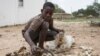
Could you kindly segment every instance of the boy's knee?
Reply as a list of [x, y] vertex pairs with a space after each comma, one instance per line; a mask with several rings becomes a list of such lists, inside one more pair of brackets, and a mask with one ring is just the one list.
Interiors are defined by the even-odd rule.
[[49, 23], [47, 22], [43, 22], [42, 25], [42, 29], [47, 30], [49, 27]]
[[25, 32], [26, 31], [22, 30], [22, 36], [24, 37]]

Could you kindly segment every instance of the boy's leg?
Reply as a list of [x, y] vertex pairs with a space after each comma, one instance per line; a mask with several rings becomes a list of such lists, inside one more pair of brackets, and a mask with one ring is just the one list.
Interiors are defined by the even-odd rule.
[[33, 42], [37, 45], [38, 40], [39, 36], [38, 38], [39, 33], [36, 31], [37, 32], [31, 31], [30, 30], [29, 34]]
[[24, 37], [25, 30], [22, 30], [22, 36]]
[[[43, 48], [43, 45], [47, 34], [48, 26], [46, 22], [43, 22], [40, 27], [41, 28], [36, 30], [38, 31], [35, 32], [38, 32], [34, 34], [38, 35], [36, 39], [32, 41], [36, 41], [36, 43], [39, 42], [39, 47], [42, 48]], [[34, 53], [38, 56], [41, 56], [42, 54], [43, 53], [39, 52], [39, 49], [37, 53], [39, 54]], [[34, 54], [33, 53], [33, 55], [34, 55]]]
[[41, 26], [41, 29], [39, 33], [39, 47], [43, 48], [44, 42], [46, 38], [48, 29], [49, 28], [49, 24], [47, 22], [43, 22]]
[[51, 31], [53, 30], [47, 32], [46, 42], [47, 41], [49, 41], [54, 40], [57, 33], [56, 31]]
[[[38, 41], [38, 37], [39, 33], [38, 32], [34, 32], [33, 30], [29, 32], [30, 37], [34, 43], [36, 45]], [[22, 30], [22, 36], [24, 37], [25, 32], [26, 31]]]

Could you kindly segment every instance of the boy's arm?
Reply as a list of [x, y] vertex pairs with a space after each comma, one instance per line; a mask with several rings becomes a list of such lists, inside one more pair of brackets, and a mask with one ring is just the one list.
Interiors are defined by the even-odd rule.
[[24, 35], [25, 39], [28, 43], [30, 46], [35, 46], [35, 45], [30, 36], [29, 33], [31, 30], [29, 27], [28, 31], [27, 29]]
[[53, 19], [51, 19], [51, 21], [49, 23], [49, 29], [56, 31], [58, 34], [60, 31], [64, 32], [64, 30], [60, 29], [54, 28], [53, 23]]
[[30, 46], [32, 52], [36, 51], [36, 47], [37, 48], [35, 44], [32, 40], [29, 34], [29, 32], [32, 30], [30, 29], [29, 29], [25, 32], [24, 37], [25, 39]]
[[[24, 35], [25, 39], [28, 43], [30, 46], [32, 51], [35, 51], [37, 47], [36, 46], [34, 42], [32, 40], [29, 34], [31, 31], [36, 31], [36, 30], [40, 25], [42, 22], [41, 23], [39, 22], [38, 24], [38, 20], [34, 20], [34, 22], [33, 20], [29, 27], [26, 31]], [[33, 37], [34, 39], [34, 36]]]

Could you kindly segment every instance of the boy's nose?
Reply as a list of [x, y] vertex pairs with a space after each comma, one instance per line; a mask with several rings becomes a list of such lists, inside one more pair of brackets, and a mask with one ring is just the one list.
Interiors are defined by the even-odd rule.
[[50, 17], [50, 14], [47, 14], [47, 17]]

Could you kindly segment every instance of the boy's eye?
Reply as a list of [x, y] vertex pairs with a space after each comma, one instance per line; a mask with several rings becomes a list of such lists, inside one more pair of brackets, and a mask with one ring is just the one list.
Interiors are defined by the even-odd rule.
[[46, 12], [46, 14], [52, 15], [52, 13], [50, 12]]
[[45, 10], [45, 14], [53, 15], [51, 14], [53, 14], [51, 10]]
[[50, 13], [48, 12], [47, 10], [46, 14]]

